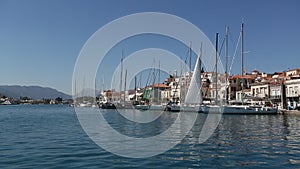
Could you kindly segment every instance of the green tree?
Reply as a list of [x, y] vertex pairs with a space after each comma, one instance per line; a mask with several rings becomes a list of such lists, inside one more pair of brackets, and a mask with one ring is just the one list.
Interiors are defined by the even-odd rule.
[[60, 103], [63, 101], [62, 97], [57, 97], [55, 100], [55, 102]]
[[26, 96], [25, 97], [21, 97], [20, 95], [20, 100], [31, 100], [31, 98]]

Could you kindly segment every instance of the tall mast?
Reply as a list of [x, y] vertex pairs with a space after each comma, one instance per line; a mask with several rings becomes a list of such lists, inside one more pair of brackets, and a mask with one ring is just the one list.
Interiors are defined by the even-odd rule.
[[139, 78], [139, 83], [138, 87], [141, 88], [142, 84], [142, 73], [141, 71]]
[[188, 76], [189, 80], [189, 84], [191, 84], [191, 79], [192, 81], [191, 77], [192, 79], [192, 72], [191, 74], [192, 68], [191, 63], [192, 65], [191, 61], [192, 63], [192, 42], [190, 42], [189, 53], [189, 73], [188, 74], [189, 78]]
[[215, 95], [216, 93], [215, 100], [216, 105], [218, 102], [218, 85], [217, 87], [218, 83], [218, 37], [219, 33], [216, 33], [216, 64], [215, 68], [216, 66], [216, 70], [215, 75], [216, 73], [215, 78], [215, 86], [216, 84], [215, 91], [216, 89]]
[[103, 75], [102, 82], [102, 91], [103, 93], [105, 89], [103, 88], [105, 88], [104, 85], [104, 77]]
[[[158, 84], [160, 84], [160, 62], [159, 60], [158, 69]], [[161, 96], [159, 86], [158, 87], [158, 97], [157, 95], [158, 99], [158, 104], [160, 102], [160, 98]]]
[[120, 102], [121, 100], [122, 86], [122, 82], [123, 72], [123, 50], [122, 48], [121, 55], [121, 64], [120, 77]]
[[74, 89], [75, 87], [74, 92], [75, 94], [74, 99], [74, 103], [76, 107], [77, 100], [76, 102], [77, 98], [78, 94], [77, 96], [76, 82], [76, 78], [75, 80], [75, 82]]
[[85, 90], [84, 92], [85, 88], [85, 77], [84, 75], [83, 84], [82, 97], [82, 103], [84, 103], [84, 102], [85, 97], [84, 99]]
[[158, 67], [158, 83], [160, 83], [160, 62], [159, 60]]
[[241, 41], [242, 45], [242, 54], [241, 52], [242, 58], [242, 76], [246, 75], [245, 74], [244, 63], [244, 23], [242, 23], [241, 33], [242, 35], [242, 43]]
[[94, 101], [97, 103], [97, 99], [96, 98], [98, 94], [96, 86], [96, 80], [95, 78], [94, 86], [94, 90], [96, 94], [95, 93], [96, 96]]
[[242, 59], [241, 57], [242, 63], [242, 77], [241, 75], [242, 79], [240, 80], [242, 80], [242, 84], [241, 86], [242, 90], [241, 97], [242, 104], [244, 104], [243, 101], [243, 97], [244, 91], [243, 93], [244, 87], [244, 77], [245, 73], [244, 68], [244, 24], [242, 21], [241, 30], [241, 38], [242, 36], [241, 43], [242, 43], [241, 46], [242, 50], [241, 51], [241, 55]]
[[[200, 77], [201, 78], [202, 64], [202, 41], [200, 47], [200, 52], [199, 63]], [[200, 83], [200, 85], [201, 85], [201, 84]]]
[[152, 94], [153, 97], [151, 97], [151, 102], [156, 101], [155, 98], [155, 90], [154, 85], [155, 87], [156, 74], [155, 59], [154, 57], [153, 68], [152, 67], [153, 71], [152, 73], [153, 77], [152, 88], [152, 92], [153, 96]]
[[135, 101], [137, 101], [137, 77], [135, 75]]
[[202, 98], [200, 104], [204, 103], [203, 102], [202, 89], [202, 76], [201, 78], [202, 74], [202, 43], [201, 41], [200, 51], [199, 64], [200, 78], [199, 82], [200, 90], [199, 88], [200, 92]]
[[230, 27], [226, 26], [226, 64], [225, 79], [225, 88], [226, 96], [225, 100], [226, 98], [226, 104], [228, 101], [228, 85], [227, 87], [228, 83], [228, 51], [229, 53], [228, 48], [228, 40], [229, 28]]
[[125, 75], [124, 88], [124, 103], [126, 99], [125, 100], [126, 96], [126, 88], [127, 74], [127, 70], [126, 68]]
[[189, 67], [191, 73], [192, 68], [191, 64], [192, 60], [191, 62], [192, 58], [192, 42], [190, 42], [189, 53], [190, 54], [189, 59]]

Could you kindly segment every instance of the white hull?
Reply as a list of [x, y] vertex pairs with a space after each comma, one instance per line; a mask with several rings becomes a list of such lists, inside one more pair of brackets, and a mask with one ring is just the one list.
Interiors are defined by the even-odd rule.
[[244, 106], [243, 105], [239, 106], [232, 105], [229, 105], [227, 106], [207, 106], [207, 110], [203, 112], [206, 113], [215, 113], [232, 114], [276, 114], [278, 113], [278, 109], [277, 108], [265, 107]]
[[171, 105], [170, 107], [169, 105], [169, 110], [173, 112], [177, 112], [181, 110], [180, 105]]
[[175, 112], [179, 112], [181, 110], [180, 105], [176, 104], [168, 104], [167, 106], [166, 104], [165, 110], [168, 111]]
[[2, 103], [0, 104], [5, 105], [11, 105], [11, 102], [7, 100]]
[[90, 103], [81, 103], [80, 102], [79, 107], [91, 107], [93, 105]]
[[166, 105], [135, 105], [135, 108], [141, 110], [164, 110], [165, 106]]
[[143, 110], [149, 110], [150, 109], [150, 105], [136, 105], [134, 106], [136, 109]]

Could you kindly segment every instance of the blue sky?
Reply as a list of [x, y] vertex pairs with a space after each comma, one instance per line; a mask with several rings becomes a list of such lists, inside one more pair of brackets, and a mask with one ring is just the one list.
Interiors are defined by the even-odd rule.
[[[191, 0], [187, 1], [165, 0], [161, 1], [133, 0], [104, 0], [100, 1], [92, 0], [85, 1], [81, 0], [0, 0], [0, 85], [37, 85], [51, 87], [70, 94], [72, 86], [72, 75], [76, 59], [81, 49], [90, 36], [101, 27], [113, 20], [123, 16], [139, 12], [161, 12], [176, 15], [189, 21], [201, 29], [214, 44], [215, 32], [220, 32], [220, 39], [224, 38], [226, 24], [230, 26], [230, 55], [233, 56], [233, 49], [236, 44], [240, 29], [241, 21], [244, 17], [245, 25], [245, 60], [245, 65], [248, 72], [254, 69], [269, 73], [300, 67], [299, 57], [300, 53], [300, 18], [299, 1], [295, 0], [284, 1], [272, 0], [261, 1], [257, 0], [248, 1], [230, 0], [226, 1], [220, 0]], [[236, 58], [233, 73], [240, 73], [239, 58]], [[121, 58], [114, 58], [118, 63]]]

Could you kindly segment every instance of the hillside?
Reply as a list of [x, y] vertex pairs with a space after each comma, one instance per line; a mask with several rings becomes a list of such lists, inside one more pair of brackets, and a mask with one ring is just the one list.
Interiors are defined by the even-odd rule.
[[5, 96], [18, 99], [21, 97], [26, 97], [24, 96], [34, 99], [41, 99], [45, 98], [50, 99], [54, 99], [58, 97], [62, 97], [64, 99], [70, 99], [71, 97], [71, 96], [52, 88], [46, 87], [34, 86], [30, 86], [6, 85], [2, 85], [4, 86], [0, 86], [0, 93]]

